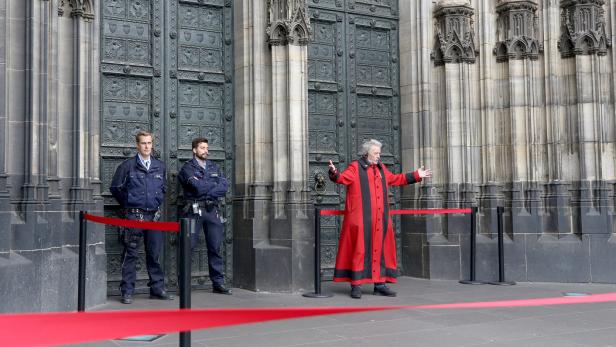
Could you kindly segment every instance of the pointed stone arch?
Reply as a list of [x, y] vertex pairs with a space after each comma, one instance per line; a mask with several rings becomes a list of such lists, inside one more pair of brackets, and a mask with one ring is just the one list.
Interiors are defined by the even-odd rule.
[[575, 47], [576, 54], [589, 55], [593, 54], [597, 51], [596, 43], [594, 37], [590, 33], [586, 33], [578, 38], [575, 43]]
[[307, 45], [310, 41], [311, 30], [309, 20], [306, 14], [306, 5], [304, 1], [296, 0], [294, 2], [281, 0], [268, 0], [269, 15], [267, 32], [269, 45], [283, 45], [292, 44]]
[[269, 41], [270, 45], [276, 46], [277, 45], [285, 45], [287, 42], [287, 38], [289, 34], [287, 27], [284, 23], [280, 22], [275, 25], [276, 26], [271, 27], [271, 32], [269, 32]]
[[309, 35], [305, 26], [300, 23], [299, 23], [295, 25], [291, 31], [290, 38], [292, 38], [288, 41], [291, 43], [301, 44], [299, 45], [304, 45], [309, 43]]
[[523, 39], [518, 39], [512, 42], [511, 48], [509, 51], [510, 58], [511, 57], [515, 59], [522, 59], [527, 57], [529, 51], [528, 47], [526, 43]]
[[461, 63], [464, 55], [464, 50], [462, 46], [458, 44], [452, 44], [447, 50], [445, 53], [445, 62], [448, 63]]
[[498, 44], [497, 42], [495, 49], [494, 48], [494, 53], [496, 56], [497, 62], [501, 62], [509, 60], [508, 59], [508, 48], [505, 42], [499, 42]]

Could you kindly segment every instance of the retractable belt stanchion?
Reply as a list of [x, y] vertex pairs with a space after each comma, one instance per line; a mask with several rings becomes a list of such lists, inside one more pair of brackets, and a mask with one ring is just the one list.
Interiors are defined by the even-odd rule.
[[505, 281], [504, 264], [504, 245], [503, 224], [503, 220], [504, 206], [498, 206], [497, 209], [498, 238], [499, 277], [499, 281], [489, 282], [490, 284], [497, 285], [514, 285], [517, 283], [510, 281]]
[[465, 284], [473, 284], [471, 285], [485, 284], [485, 282], [476, 280], [476, 216], [478, 208], [476, 207], [471, 207], [471, 216], [470, 239], [470, 280], [462, 280], [458, 283]]
[[178, 232], [180, 228], [178, 222], [159, 222], [136, 220], [130, 220], [92, 215], [87, 213], [87, 211], [80, 211], [79, 216], [79, 238], [78, 291], [77, 295], [78, 299], [77, 307], [79, 312], [85, 311], [86, 270], [87, 258], [87, 225], [88, 221], [101, 224], [110, 225], [127, 228], [147, 229], [171, 232]]
[[[194, 218], [181, 218], [181, 224], [179, 238], [179, 254], [180, 264], [179, 279], [180, 309], [191, 309], [191, 234], [195, 232], [196, 222]], [[179, 342], [181, 347], [191, 347], [191, 331], [186, 331], [184, 332], [180, 332]]]
[[86, 255], [87, 247], [87, 220], [85, 219], [86, 211], [79, 211], [79, 239], [78, 262], [78, 295], [77, 312], [85, 312], [85, 297], [86, 275], [86, 269], [87, 259]]
[[302, 296], [312, 298], [323, 298], [332, 297], [334, 294], [324, 293], [321, 292], [321, 281], [320, 270], [321, 266], [320, 255], [320, 248], [321, 244], [320, 240], [321, 218], [321, 208], [315, 207], [315, 224], [314, 247], [314, 285], [315, 289], [314, 293], [304, 293]]

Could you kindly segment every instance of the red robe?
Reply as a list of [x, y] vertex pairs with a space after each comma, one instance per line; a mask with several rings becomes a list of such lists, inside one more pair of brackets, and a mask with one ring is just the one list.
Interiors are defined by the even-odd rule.
[[347, 185], [345, 211], [339, 243], [334, 274], [334, 282], [349, 282], [353, 285], [359, 285], [364, 283], [387, 282], [395, 282], [398, 273], [397, 268], [395, 236], [389, 211], [388, 186], [399, 186], [422, 181], [417, 172], [405, 174], [393, 174], [381, 163], [372, 166], [363, 158], [352, 162], [342, 173], [329, 171], [330, 179], [334, 182]]

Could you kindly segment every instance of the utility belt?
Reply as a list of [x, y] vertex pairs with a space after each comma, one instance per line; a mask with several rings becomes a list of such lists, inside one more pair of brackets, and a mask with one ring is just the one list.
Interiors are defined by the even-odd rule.
[[185, 213], [191, 213], [201, 215], [201, 208], [208, 212], [212, 212], [214, 209], [219, 207], [219, 204], [217, 200], [210, 200], [198, 201], [190, 201], [185, 205], [184, 210]]
[[126, 213], [143, 214], [154, 214], [159, 210], [149, 210], [138, 208], [128, 208], [124, 210]]
[[124, 210], [126, 214], [134, 214], [138, 216], [140, 220], [144, 220], [144, 216], [146, 215], [151, 216], [149, 215], [154, 215], [153, 221], [157, 221], [160, 219], [161, 213], [160, 215], [160, 210], [149, 210], [138, 208], [127, 208]]
[[[139, 246], [138, 245], [140, 239], [143, 235], [142, 230], [138, 230], [130, 228], [121, 227], [118, 234], [119, 240], [122, 243], [127, 247], [135, 248]], [[152, 221], [156, 221], [160, 220], [161, 216], [161, 212], [159, 209], [155, 210], [149, 210], [138, 208], [125, 208], [124, 211], [125, 215], [131, 214], [136, 216], [140, 221], [145, 221], [145, 216], [153, 216]]]

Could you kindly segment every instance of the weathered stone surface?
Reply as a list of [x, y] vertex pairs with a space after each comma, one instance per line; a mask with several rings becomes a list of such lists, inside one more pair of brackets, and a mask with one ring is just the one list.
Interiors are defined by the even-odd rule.
[[[79, 210], [103, 211], [96, 182], [99, 174], [96, 162], [98, 151], [98, 126], [97, 75], [84, 72], [98, 70], [98, 44], [96, 26], [90, 1], [73, 2], [79, 7], [72, 17], [57, 17], [55, 9], [64, 5], [57, 1], [11, 1], [0, 3], [0, 80], [0, 172], [0, 269], [1, 275], [0, 293], [8, 299], [0, 302], [0, 312], [73, 310], [76, 306], [78, 225], [76, 218]], [[106, 253], [102, 250], [103, 235], [101, 226], [92, 226], [89, 231], [87, 279], [87, 304], [92, 307], [105, 301], [105, 271]]]
[[[401, 128], [409, 134], [402, 142], [402, 166], [410, 170], [420, 162], [434, 170], [434, 177], [426, 182], [431, 189], [414, 188], [404, 190], [402, 200], [412, 208], [479, 206], [477, 260], [478, 274], [492, 280], [497, 275], [496, 232], [496, 206], [504, 206], [505, 262], [508, 279], [523, 281], [589, 281], [599, 278], [590, 263], [604, 270], [615, 258], [608, 251], [614, 227], [614, 130], [614, 99], [605, 99], [614, 92], [604, 76], [613, 74], [616, 66], [603, 56], [610, 53], [611, 40], [605, 29], [613, 17], [613, 9], [602, 0], [577, 1], [481, 0], [401, 3]], [[406, 273], [430, 278], [434, 272], [457, 280], [457, 274], [446, 272], [433, 253], [438, 252], [446, 263], [454, 258], [431, 240], [436, 236], [458, 245], [451, 236], [458, 233], [462, 236], [460, 268], [463, 274], [468, 274], [468, 237], [462, 231], [461, 223], [427, 223], [425, 217], [409, 217], [403, 224], [403, 263]], [[457, 41], [472, 38], [478, 54], [474, 56], [460, 54], [445, 60], [448, 45], [464, 46]], [[437, 30], [429, 30], [436, 23]]]

